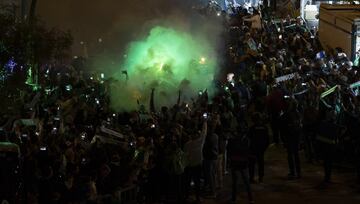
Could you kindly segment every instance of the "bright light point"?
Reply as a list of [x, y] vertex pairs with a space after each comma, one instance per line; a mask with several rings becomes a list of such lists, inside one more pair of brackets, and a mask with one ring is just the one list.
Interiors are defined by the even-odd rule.
[[79, 43], [82, 45], [85, 43], [82, 41]]
[[104, 73], [101, 73], [101, 79], [104, 79], [105, 77]]
[[229, 82], [233, 81], [234, 75], [235, 77], [234, 73], [228, 73], [227, 76], [227, 81]]
[[200, 62], [198, 63], [203, 64], [207, 63], [206, 62], [206, 58], [205, 57], [201, 57]]
[[218, 11], [217, 16], [221, 16], [221, 13], [219, 12]]
[[74, 59], [78, 59], [78, 56], [74, 56]]
[[98, 41], [100, 43], [103, 41], [102, 38], [99, 38]]

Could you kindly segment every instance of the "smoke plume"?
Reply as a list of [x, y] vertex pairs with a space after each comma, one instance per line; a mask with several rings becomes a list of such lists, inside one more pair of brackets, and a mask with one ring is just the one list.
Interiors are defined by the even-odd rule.
[[[204, 6], [205, 0], [109, 0], [97, 1], [93, 3], [88, 0], [48, 0], [40, 3], [39, 13], [46, 18], [49, 24], [59, 26], [64, 29], [70, 29], [75, 36], [74, 55], [82, 55], [84, 44], [79, 42], [85, 42], [90, 56], [94, 62], [93, 68], [115, 78], [118, 82], [111, 87], [111, 106], [118, 111], [135, 109], [137, 100], [147, 105], [152, 87], [156, 89], [156, 106], [171, 105], [176, 101], [178, 89], [182, 91], [183, 101], [196, 96], [199, 90], [211, 89], [211, 82], [215, 78], [219, 63], [218, 58], [218, 45], [224, 43], [220, 41], [222, 17], [200, 15], [196, 7]], [[125, 70], [129, 76], [126, 80]]]

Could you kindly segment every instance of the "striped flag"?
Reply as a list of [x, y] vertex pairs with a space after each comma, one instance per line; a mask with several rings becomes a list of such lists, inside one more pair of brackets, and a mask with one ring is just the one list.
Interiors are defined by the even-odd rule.
[[326, 91], [321, 94], [321, 98], [323, 98], [334, 92], [338, 87], [338, 85], [335, 86], [330, 89]]

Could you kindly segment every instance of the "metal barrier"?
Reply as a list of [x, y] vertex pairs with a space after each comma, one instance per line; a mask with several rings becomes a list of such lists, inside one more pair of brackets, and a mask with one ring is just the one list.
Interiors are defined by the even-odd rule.
[[116, 192], [114, 196], [115, 196], [115, 200], [120, 204], [133, 204], [137, 203], [138, 186], [134, 185], [128, 187], [120, 189]]

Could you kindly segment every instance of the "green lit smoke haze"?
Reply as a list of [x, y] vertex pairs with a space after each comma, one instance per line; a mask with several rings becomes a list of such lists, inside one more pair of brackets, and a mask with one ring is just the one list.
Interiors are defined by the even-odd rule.
[[[192, 35], [185, 31], [167, 27], [157, 26], [150, 30], [148, 36], [141, 40], [130, 43], [123, 64], [117, 73], [113, 77], [118, 81], [111, 86], [111, 104], [112, 108], [118, 111], [131, 110], [138, 108], [137, 99], [142, 104], [147, 106], [149, 104], [151, 89], [155, 88], [155, 103], [156, 107], [173, 105], [176, 102], [179, 90], [182, 90], [182, 101], [190, 101], [191, 97], [196, 97], [199, 91], [206, 89], [211, 90], [211, 85], [217, 69], [217, 64], [215, 52], [215, 48], [206, 39], [206, 37], [199, 35]], [[128, 81], [126, 78], [124, 71], [128, 72]]]

